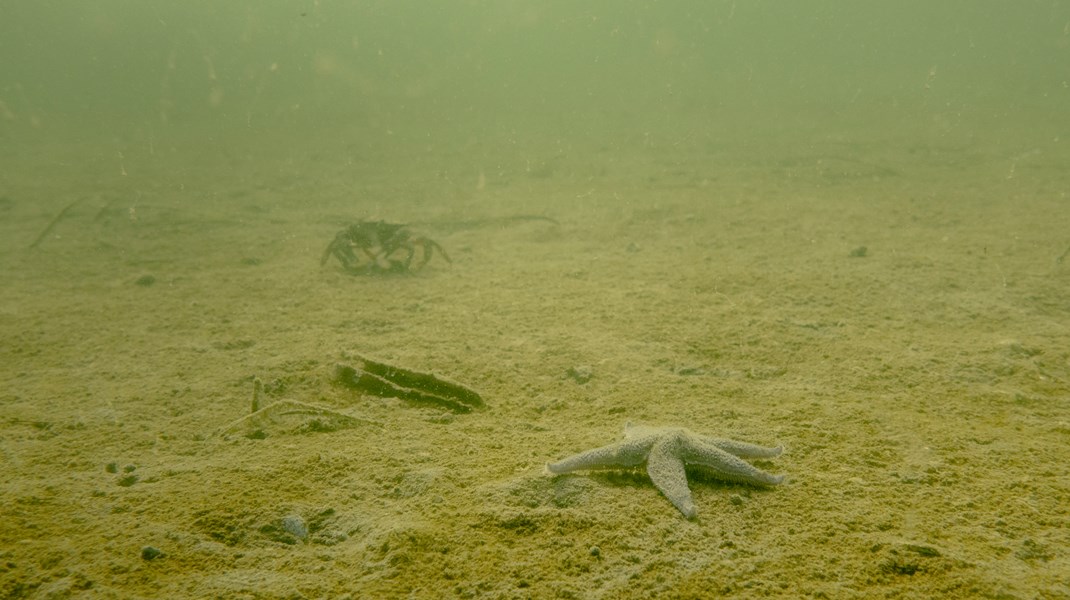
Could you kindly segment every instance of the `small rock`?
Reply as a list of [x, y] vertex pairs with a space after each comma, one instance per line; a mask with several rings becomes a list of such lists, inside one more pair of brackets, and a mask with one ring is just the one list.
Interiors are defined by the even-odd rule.
[[580, 384], [585, 384], [593, 377], [593, 371], [590, 366], [583, 365], [571, 367], [567, 370], [566, 375], [569, 378]]
[[144, 546], [141, 550], [141, 557], [143, 560], [150, 561], [164, 556], [164, 553], [160, 550], [154, 547], [150, 546]]
[[283, 530], [300, 540], [305, 540], [308, 536], [309, 532], [306, 524], [302, 517], [295, 514], [281, 518], [281, 526]]

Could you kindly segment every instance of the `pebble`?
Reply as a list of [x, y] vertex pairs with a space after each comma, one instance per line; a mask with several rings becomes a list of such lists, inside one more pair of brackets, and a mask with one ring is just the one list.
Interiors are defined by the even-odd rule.
[[593, 374], [592, 366], [583, 365], [571, 367], [567, 370], [566, 375], [569, 378], [580, 384], [585, 384], [592, 378]]
[[281, 519], [281, 525], [283, 530], [300, 540], [305, 540], [308, 536], [308, 529], [303, 519], [298, 515], [289, 515]]
[[141, 557], [143, 560], [150, 561], [155, 559], [160, 558], [164, 555], [162, 551], [154, 547], [150, 546], [144, 546], [141, 550]]

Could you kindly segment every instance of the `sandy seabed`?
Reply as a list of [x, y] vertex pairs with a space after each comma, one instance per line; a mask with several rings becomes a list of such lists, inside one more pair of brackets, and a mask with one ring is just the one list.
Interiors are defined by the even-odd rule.
[[[953, 145], [824, 143], [744, 148], [641, 141], [586, 152], [558, 146], [483, 155], [400, 145], [392, 148], [252, 145], [204, 152], [156, 145], [151, 153], [47, 146], [8, 152], [0, 195], [3, 290], [0, 305], [0, 596], [11, 598], [117, 597], [224, 598], [702, 598], [709, 597], [1064, 598], [1070, 596], [1070, 173], [1065, 152], [1004, 153]], [[640, 471], [549, 476], [544, 463], [619, 439], [626, 422], [686, 426], [697, 432], [786, 448], [781, 457], [756, 463], [788, 481], [768, 491], [692, 477], [697, 519], [685, 520]], [[408, 222], [449, 251], [412, 276], [356, 277], [318, 259], [336, 230], [363, 216]], [[468, 414], [359, 394], [331, 382], [332, 369], [354, 352], [465, 383], [483, 393], [489, 407]], [[253, 435], [221, 435], [221, 428], [248, 413], [255, 376], [265, 382], [264, 400], [308, 402], [368, 421], [333, 427], [300, 416], [269, 424]], [[499, 220], [519, 213], [551, 216], [560, 224]], [[78, 200], [34, 249], [29, 246], [55, 215]], [[586, 383], [566, 374], [581, 365], [591, 370]]]

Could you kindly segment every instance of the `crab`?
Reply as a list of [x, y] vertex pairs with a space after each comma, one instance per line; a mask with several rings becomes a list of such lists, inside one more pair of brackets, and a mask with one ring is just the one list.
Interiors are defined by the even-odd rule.
[[392, 223], [381, 220], [369, 221], [362, 220], [338, 232], [321, 257], [321, 266], [325, 265], [331, 256], [336, 257], [346, 271], [356, 274], [408, 273], [420, 270], [429, 262], [435, 250], [448, 262], [452, 262], [445, 250], [436, 242], [421, 235], [414, 235], [405, 224]]

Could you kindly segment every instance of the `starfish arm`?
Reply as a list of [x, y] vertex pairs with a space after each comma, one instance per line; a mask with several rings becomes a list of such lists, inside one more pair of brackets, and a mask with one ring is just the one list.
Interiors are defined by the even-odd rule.
[[783, 449], [779, 446], [771, 448], [759, 446], [733, 440], [709, 437], [705, 436], [693, 436], [701, 443], [714, 446], [724, 451], [741, 458], [772, 458], [780, 455]]
[[550, 473], [561, 474], [579, 470], [618, 467], [630, 467], [638, 465], [644, 462], [654, 438], [631, 439], [580, 453], [566, 458], [560, 461], [546, 465]]
[[779, 484], [784, 480], [784, 475], [773, 475], [757, 468], [744, 461], [740, 458], [716, 446], [695, 440], [690, 440], [683, 449], [681, 456], [687, 464], [705, 468], [711, 475], [728, 481], [744, 483], [761, 486], [774, 486]]
[[647, 462], [647, 472], [653, 483], [676, 508], [688, 519], [693, 519], [697, 514], [688, 485], [684, 461], [679, 457], [679, 445], [674, 437], [655, 443], [649, 454]]

